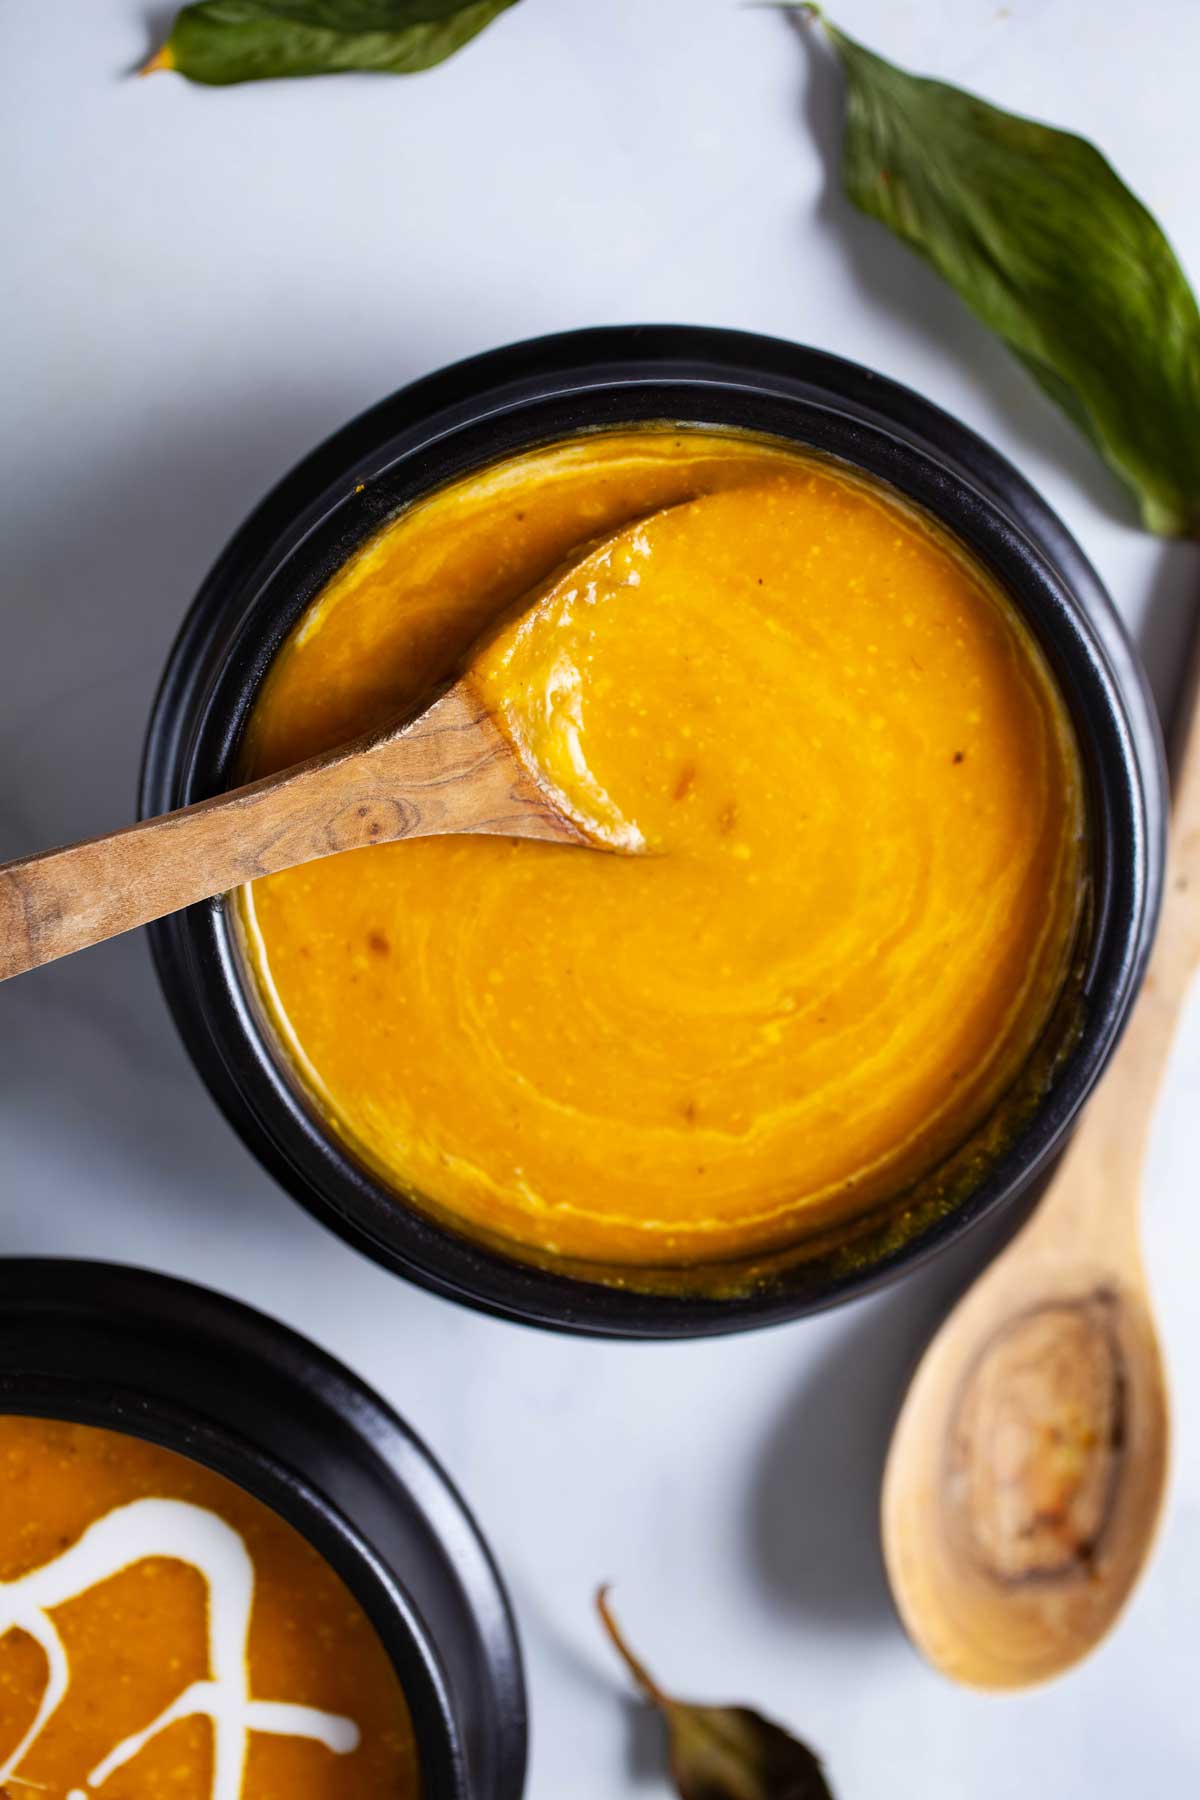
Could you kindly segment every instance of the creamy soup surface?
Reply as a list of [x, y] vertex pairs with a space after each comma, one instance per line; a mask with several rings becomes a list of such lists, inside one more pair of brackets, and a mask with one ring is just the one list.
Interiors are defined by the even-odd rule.
[[1063, 983], [1079, 916], [1084, 846], [1081, 773], [1068, 717], [1041, 655], [1009, 602], [962, 550], [888, 491], [777, 443], [726, 434], [643, 428], [551, 445], [474, 474], [395, 518], [328, 583], [268, 672], [247, 737], [248, 772], [262, 775], [386, 721], [459, 669], [471, 649], [491, 706], [561, 801], [631, 855], [487, 838], [415, 841], [332, 858], [259, 882], [241, 898], [248, 954], [283, 1044], [334, 1129], [405, 1199], [523, 1256], [639, 1270], [702, 1266], [792, 1246], [833, 1223], [871, 1212], [936, 1167], [988, 1116], [1028, 1059]]
[[315, 1549], [279, 1516], [224, 1478], [187, 1458], [124, 1434], [59, 1421], [3, 1415], [0, 1419], [0, 1794], [13, 1800], [345, 1800], [418, 1800], [420, 1785], [411, 1719], [392, 1665], [361, 1607]]

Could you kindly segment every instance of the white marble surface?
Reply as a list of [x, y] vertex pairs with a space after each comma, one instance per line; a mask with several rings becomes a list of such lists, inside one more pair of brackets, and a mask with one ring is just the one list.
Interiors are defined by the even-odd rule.
[[[1086, 544], [1144, 642], [1162, 698], [1200, 581], [1200, 551], [1141, 537], [1120, 494], [1052, 409], [933, 279], [828, 189], [821, 154], [833, 127], [830, 82], [778, 15], [715, 0], [525, 0], [451, 66], [413, 82], [352, 78], [216, 92], [124, 77], [168, 9], [119, 0], [12, 0], [0, 10], [0, 118], [6, 211], [1, 285], [0, 856], [121, 823], [129, 815], [143, 724], [165, 650], [204, 569], [258, 495], [315, 440], [406, 379], [465, 353], [542, 330], [614, 320], [679, 319], [766, 329], [853, 356], [912, 383], [992, 437], [1042, 486]], [[1120, 1632], [1081, 1672], [1032, 1697], [999, 1701], [958, 1693], [922, 1666], [892, 1619], [879, 1565], [873, 1515], [887, 1420], [906, 1365], [951, 1289], [983, 1259], [983, 1241], [878, 1298], [794, 1327], [716, 1344], [646, 1347], [560, 1340], [478, 1318], [399, 1284], [307, 1220], [235, 1142], [183, 1057], [138, 940], [121, 941], [0, 991], [0, 1253], [73, 1253], [155, 1265], [242, 1296], [307, 1332], [376, 1382], [441, 1452], [480, 1513], [510, 1579], [528, 1654], [534, 1716], [530, 1800], [600, 1800], [665, 1792], [647, 1735], [589, 1615], [592, 1584], [612, 1576], [627, 1624], [666, 1679], [700, 1695], [753, 1698], [808, 1734], [826, 1756], [841, 1800], [1181, 1795], [1200, 1785], [1196, 1608], [1200, 1585], [1200, 1116], [1200, 1007], [1193, 1006], [1154, 1137], [1147, 1236], [1179, 1408], [1174, 1494], [1161, 1551]], [[843, 0], [837, 16], [877, 48], [1096, 137], [1163, 219], [1200, 278], [1196, 97], [1200, 12], [1190, 0]]]

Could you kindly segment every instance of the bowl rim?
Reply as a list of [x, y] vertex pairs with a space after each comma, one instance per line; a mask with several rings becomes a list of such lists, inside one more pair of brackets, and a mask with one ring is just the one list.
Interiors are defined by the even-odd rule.
[[[207, 1288], [135, 1266], [61, 1258], [0, 1258], [0, 1412], [66, 1420], [146, 1439], [214, 1470], [257, 1498], [299, 1532], [337, 1573], [364, 1609], [396, 1671], [413, 1720], [423, 1794], [442, 1800], [519, 1800], [524, 1783], [527, 1717], [521, 1659], [511, 1609], [490, 1550], [455, 1487], [420, 1439], [374, 1391], [311, 1341], [250, 1307]], [[456, 1600], [486, 1643], [488, 1702], [503, 1719], [488, 1746], [495, 1765], [488, 1786], [477, 1784], [479, 1751], [468, 1744], [456, 1688], [463, 1676], [441, 1649], [391, 1545], [382, 1550], [347, 1499], [357, 1485], [337, 1473], [354, 1462], [384, 1494], [403, 1494], [422, 1533], [436, 1538], [445, 1569], [421, 1575], [462, 1590]]]
[[1052, 663], [1086, 753], [1100, 859], [1085, 1025], [1045, 1097], [975, 1190], [954, 1209], [865, 1268], [831, 1270], [816, 1282], [811, 1263], [773, 1287], [718, 1300], [664, 1295], [578, 1279], [509, 1258], [404, 1207], [322, 1129], [267, 1045], [242, 983], [225, 905], [213, 901], [150, 927], [154, 963], [178, 1027], [204, 1081], [249, 1148], [292, 1195], [350, 1243], [425, 1288], [507, 1319], [588, 1335], [643, 1338], [706, 1336], [783, 1322], [877, 1288], [923, 1262], [1028, 1187], [1049, 1164], [1112, 1051], [1147, 959], [1160, 897], [1165, 844], [1165, 771], [1157, 719], [1137, 654], [1096, 572], [1063, 524], [1015, 468], [968, 428], [900, 384], [826, 353], [748, 333], [689, 326], [619, 326], [556, 334], [474, 356], [402, 388], [331, 436], [273, 489], [230, 541], [187, 614], [163, 675], [148, 730], [139, 797], [140, 816], [205, 797], [225, 784], [251, 698], [288, 628], [336, 566], [408, 500], [479, 463], [571, 431], [657, 418], [774, 431], [858, 465], [932, 512], [992, 569], [1012, 595]]

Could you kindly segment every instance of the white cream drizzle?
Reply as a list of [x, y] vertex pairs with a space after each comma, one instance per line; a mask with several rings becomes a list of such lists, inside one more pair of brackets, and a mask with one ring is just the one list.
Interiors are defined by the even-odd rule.
[[[240, 1800], [250, 1731], [314, 1739], [339, 1756], [355, 1751], [360, 1741], [359, 1728], [351, 1719], [306, 1706], [250, 1699], [247, 1645], [255, 1577], [254, 1564], [239, 1533], [208, 1509], [178, 1500], [143, 1499], [118, 1508], [93, 1523], [63, 1554], [12, 1582], [0, 1583], [0, 1636], [19, 1628], [35, 1639], [47, 1659], [48, 1678], [37, 1713], [25, 1735], [0, 1768], [0, 1785], [12, 1777], [69, 1691], [70, 1663], [49, 1611], [134, 1564], [151, 1556], [175, 1559], [195, 1566], [207, 1583], [208, 1678], [193, 1683], [143, 1730], [120, 1741], [86, 1777], [93, 1790], [136, 1756], [145, 1745], [179, 1719], [200, 1715], [211, 1719], [213, 1730], [212, 1800]], [[90, 1800], [85, 1790], [73, 1789], [67, 1800]]]

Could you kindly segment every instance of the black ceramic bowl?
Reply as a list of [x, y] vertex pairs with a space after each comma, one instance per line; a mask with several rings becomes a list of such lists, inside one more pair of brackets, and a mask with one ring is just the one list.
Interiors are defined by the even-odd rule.
[[393, 1661], [413, 1715], [426, 1800], [519, 1800], [525, 1779], [526, 1713], [521, 1661], [510, 1610], [490, 1553], [459, 1496], [424, 1446], [372, 1390], [306, 1340], [252, 1310], [193, 1285], [127, 1267], [72, 1261], [0, 1259], [0, 1410], [97, 1425], [146, 1438], [210, 1466], [274, 1508], [315, 1546], [357, 1596]]
[[741, 1329], [801, 1315], [879, 1282], [944, 1244], [1028, 1185], [1054, 1154], [1109, 1055], [1137, 985], [1155, 922], [1163, 863], [1165, 792], [1157, 724], [1138, 662], [1099, 579], [1061, 522], [1010, 465], [965, 428], [908, 390], [827, 354], [746, 334], [680, 327], [622, 327], [553, 336], [481, 356], [420, 381], [373, 408], [318, 449], [267, 497], [227, 548], [201, 590], [171, 655], [150, 725], [140, 799], [143, 815], [203, 799], [231, 785], [242, 731], [263, 674], [296, 619], [335, 568], [401, 506], [495, 457], [586, 429], [664, 420], [766, 432], [841, 459], [893, 485], [953, 531], [1003, 583], [1045, 651], [1073, 717], [1086, 769], [1091, 836], [1090, 916], [1077, 974], [1075, 1040], [1031, 1114], [955, 1204], [894, 1211], [869, 1235], [786, 1266], [727, 1300], [642, 1291], [525, 1264], [459, 1236], [398, 1201], [328, 1133], [281, 1063], [248, 997], [225, 904], [201, 905], [152, 928], [156, 964], [180, 1030], [208, 1087], [251, 1149], [297, 1199], [370, 1256], [427, 1287], [503, 1316], [579, 1332], [668, 1338]]

